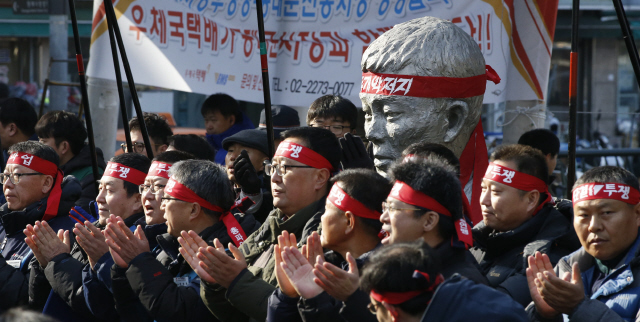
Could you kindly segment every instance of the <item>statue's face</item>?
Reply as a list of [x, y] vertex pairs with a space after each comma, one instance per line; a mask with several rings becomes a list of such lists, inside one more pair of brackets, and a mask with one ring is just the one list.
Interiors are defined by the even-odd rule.
[[425, 140], [430, 142], [442, 144], [446, 130], [446, 122], [441, 121], [447, 118], [439, 113], [440, 107], [436, 105], [436, 99], [396, 96], [389, 96], [374, 94], [365, 94], [361, 93], [360, 96], [365, 114], [365, 122], [364, 126], [367, 138], [374, 144], [374, 162], [377, 172], [385, 176], [388, 168], [401, 154], [406, 147], [413, 143]]

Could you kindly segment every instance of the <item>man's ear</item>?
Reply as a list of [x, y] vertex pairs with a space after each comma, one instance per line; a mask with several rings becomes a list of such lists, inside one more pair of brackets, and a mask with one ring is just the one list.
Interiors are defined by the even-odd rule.
[[44, 175], [44, 180], [42, 186], [42, 193], [44, 194], [49, 193], [52, 189], [55, 182], [55, 181], [52, 176], [46, 175], [45, 177]]
[[7, 134], [10, 136], [15, 136], [18, 132], [19, 130], [16, 124], [14, 123], [10, 123], [8, 126], [8, 130]]
[[162, 153], [166, 151], [167, 151], [168, 147], [168, 145], [166, 144], [164, 144], [158, 147], [158, 153]]
[[443, 142], [448, 143], [453, 142], [463, 129], [466, 120], [469, 114], [469, 107], [467, 103], [463, 101], [459, 100], [450, 100], [445, 103], [446, 105], [443, 111], [446, 115], [445, 119], [447, 123], [446, 127], [447, 129], [443, 138]]
[[395, 306], [389, 304], [385, 302], [383, 302], [381, 303], [388, 313], [392, 318], [394, 322], [398, 320], [399, 314], [399, 313]]
[[348, 234], [354, 231], [355, 227], [355, 223], [356, 219], [354, 214], [350, 211], [346, 211], [344, 216], [344, 220], [346, 220], [346, 223], [345, 234]]
[[230, 115], [232, 116], [229, 116], [230, 121], [231, 119], [231, 124], [235, 124], [236, 123], [236, 119], [235, 115]]
[[60, 143], [57, 148], [59, 149], [61, 154], [65, 154], [69, 152], [70, 152], [70, 146], [69, 142], [65, 140]]
[[527, 203], [527, 212], [532, 211], [538, 206], [541, 197], [541, 193], [536, 190], [532, 190], [534, 191], [527, 192], [525, 195], [525, 200]]
[[133, 202], [132, 200], [132, 204], [131, 211], [132, 209], [132, 214], [135, 214], [143, 211], [143, 206], [140, 193], [137, 193], [132, 197], [136, 199]]
[[635, 205], [633, 209], [634, 213], [634, 214], [636, 217], [636, 223], [639, 228], [640, 226], [640, 203], [639, 203]]
[[192, 203], [191, 210], [189, 215], [189, 219], [192, 220], [196, 218], [197, 218], [201, 211], [201, 207], [200, 204], [196, 203]]
[[329, 170], [325, 168], [321, 169], [317, 169], [316, 174], [315, 187], [313, 187], [317, 190], [321, 189], [325, 186], [326, 186], [328, 181], [330, 178], [331, 174]]
[[422, 217], [424, 221], [423, 222], [424, 231], [427, 232], [432, 231], [436, 229], [439, 222], [440, 216], [434, 211], [429, 211]]

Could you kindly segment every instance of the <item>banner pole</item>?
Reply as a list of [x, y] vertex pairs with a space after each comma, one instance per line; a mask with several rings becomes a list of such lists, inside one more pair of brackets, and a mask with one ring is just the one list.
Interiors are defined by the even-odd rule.
[[267, 53], [265, 35], [262, 4], [262, 0], [256, 0], [256, 8], [258, 25], [259, 41], [262, 75], [263, 91], [265, 110], [265, 117], [268, 139], [268, 146], [269, 158], [271, 159], [275, 153], [274, 140], [274, 135], [272, 119], [272, 110], [270, 93], [268, 68]]
[[632, 32], [629, 24], [627, 18], [624, 7], [620, 0], [613, 0], [613, 2], [626, 46], [630, 59], [638, 84], [640, 84], [640, 58], [638, 57], [638, 53], [636, 45], [634, 41]]
[[104, 0], [107, 20], [110, 20], [113, 27], [113, 32], [115, 35], [117, 43], [121, 56], [123, 65], [132, 97], [134, 106], [140, 125], [140, 129], [146, 149], [147, 155], [149, 159], [153, 159], [154, 156], [146, 125], [144, 121], [144, 115], [141, 108], [133, 77], [120, 31], [114, 9], [113, 4], [110, 0]]
[[569, 164], [567, 178], [567, 198], [571, 198], [571, 191], [576, 179], [576, 140], [577, 92], [577, 80], [578, 58], [578, 40], [579, 18], [579, 0], [573, 0], [572, 15], [571, 47], [570, 60], [569, 101], [569, 135], [568, 158]]
[[[113, 63], [115, 71], [116, 81], [118, 91], [121, 116], [123, 124], [123, 127], [127, 149], [127, 152], [132, 153], [134, 152], [132, 144], [128, 122], [128, 117], [125, 102], [124, 94], [118, 55], [117, 51], [118, 51], [115, 39], [112, 23], [108, 18], [107, 14], [106, 19], [107, 24]], [[110, 1], [108, 0], [105, 3]]]
[[75, 7], [74, 0], [68, 0], [69, 4], [72, 26], [75, 44], [77, 65], [82, 97], [82, 104], [84, 107], [85, 118], [89, 144], [92, 166], [92, 170], [94, 179], [93, 181], [96, 194], [99, 194], [99, 186], [97, 181], [100, 177], [98, 167], [98, 163], [91, 114], [88, 97], [87, 88], [84, 70], [84, 63], [80, 43], [78, 27]]

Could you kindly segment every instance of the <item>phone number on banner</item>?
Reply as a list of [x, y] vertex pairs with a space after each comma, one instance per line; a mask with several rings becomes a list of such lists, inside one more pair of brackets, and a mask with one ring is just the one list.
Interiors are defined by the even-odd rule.
[[318, 80], [305, 80], [299, 79], [283, 80], [277, 77], [273, 77], [273, 91], [278, 92], [284, 92], [327, 95], [328, 94], [346, 96], [351, 95], [355, 84], [354, 82], [348, 82], [336, 81], [334, 82]]

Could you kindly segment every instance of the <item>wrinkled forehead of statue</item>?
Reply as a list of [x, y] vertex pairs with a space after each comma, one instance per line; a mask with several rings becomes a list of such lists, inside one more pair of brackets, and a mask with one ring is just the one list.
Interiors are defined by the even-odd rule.
[[371, 43], [363, 55], [361, 67], [363, 73], [370, 72], [425, 76], [467, 77], [484, 74], [485, 70], [485, 60], [477, 43], [463, 30], [454, 24], [446, 20], [434, 17], [421, 17], [396, 25]]

